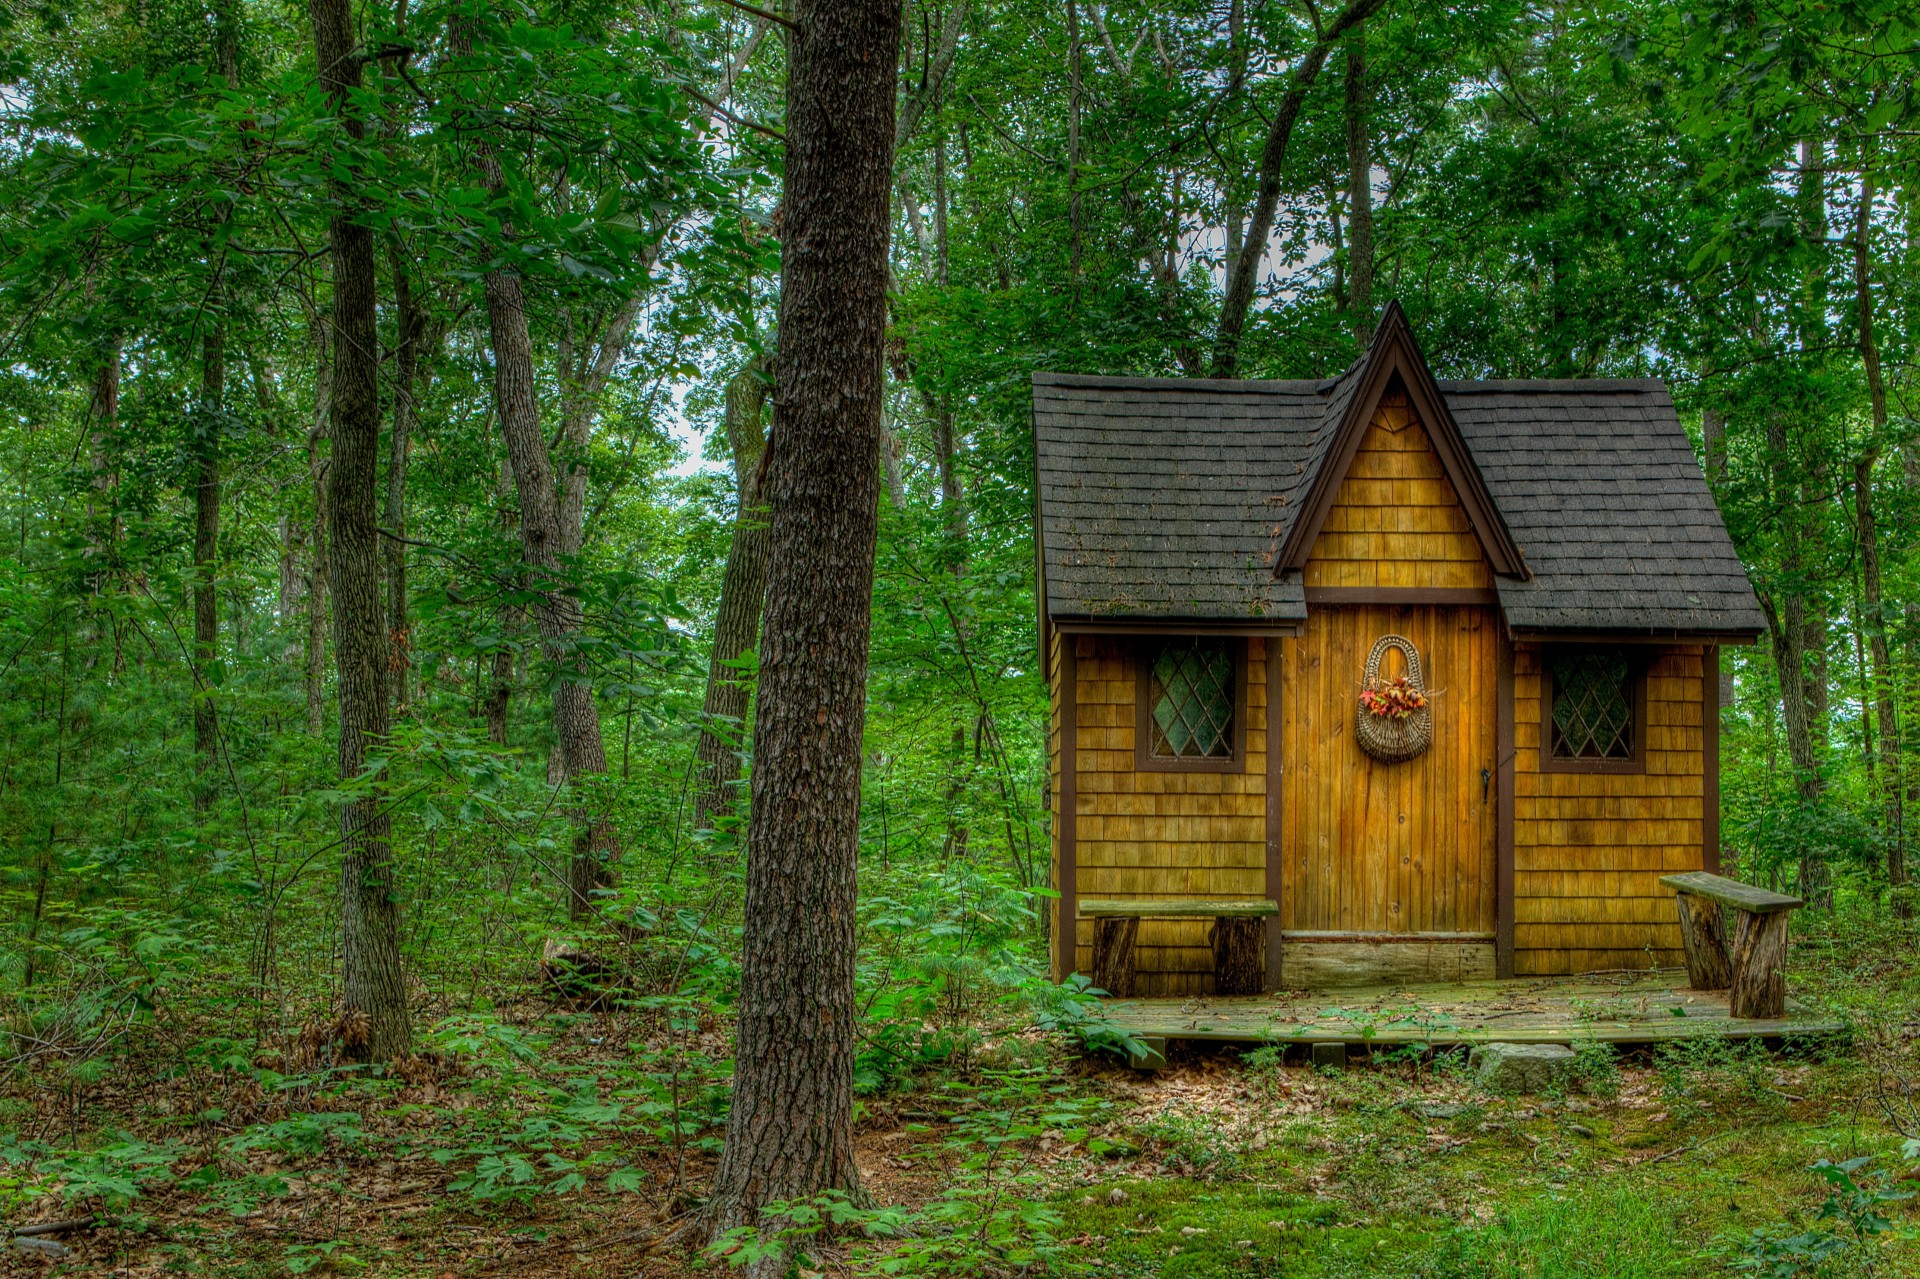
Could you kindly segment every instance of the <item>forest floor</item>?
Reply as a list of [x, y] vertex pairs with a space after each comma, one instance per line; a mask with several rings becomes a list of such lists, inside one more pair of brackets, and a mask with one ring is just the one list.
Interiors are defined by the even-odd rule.
[[[1853, 1036], [1802, 1056], [1720, 1038], [1581, 1059], [1578, 1079], [1549, 1096], [1498, 1097], [1481, 1090], [1453, 1056], [1401, 1051], [1329, 1074], [1278, 1053], [1175, 1045], [1169, 1070], [1146, 1076], [1010, 1024], [980, 1040], [962, 1062], [903, 1081], [859, 1103], [858, 1160], [879, 1209], [825, 1205], [855, 1232], [810, 1236], [803, 1213], [792, 1242], [798, 1275], [1071, 1273], [1121, 1277], [1292, 1276], [1685, 1276], [1713, 1274], [1920, 1276], [1915, 1147], [1920, 995], [1911, 954], [1814, 935], [1796, 946], [1794, 994], [1853, 1022]], [[173, 1023], [103, 1070], [56, 1087], [19, 1073], [0, 1102], [0, 1212], [9, 1228], [100, 1213], [104, 1227], [43, 1236], [63, 1248], [0, 1252], [0, 1273], [99, 1275], [668, 1276], [728, 1268], [660, 1242], [699, 1200], [717, 1148], [723, 1026], [644, 1013], [581, 1013], [526, 993], [485, 1016], [444, 1021], [433, 1047], [388, 1079], [367, 1079], [298, 1060], [301, 1045], [237, 1060], [208, 1026]]]

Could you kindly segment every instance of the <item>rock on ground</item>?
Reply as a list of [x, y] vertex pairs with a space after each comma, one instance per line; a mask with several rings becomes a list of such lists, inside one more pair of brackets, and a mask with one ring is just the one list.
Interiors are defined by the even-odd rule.
[[1576, 1057], [1571, 1048], [1553, 1044], [1488, 1043], [1476, 1046], [1469, 1057], [1469, 1067], [1483, 1086], [1498, 1093], [1538, 1093], [1570, 1074]]

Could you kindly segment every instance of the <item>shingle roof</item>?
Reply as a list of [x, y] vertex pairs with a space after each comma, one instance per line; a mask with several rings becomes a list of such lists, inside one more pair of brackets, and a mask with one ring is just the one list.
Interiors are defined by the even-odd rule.
[[[1299, 621], [1306, 613], [1297, 573], [1274, 578], [1275, 558], [1359, 380], [1350, 372], [1331, 381], [1212, 381], [1035, 375], [1033, 404], [1047, 613], [1054, 619]], [[1664, 385], [1652, 380], [1439, 382], [1464, 441], [1532, 577], [1496, 579], [1500, 601], [1514, 629], [1754, 634], [1765, 628], [1758, 605]]]
[[1101, 378], [1042, 373], [1034, 378], [1034, 419], [1048, 613], [1057, 618], [1105, 618], [1298, 621], [1306, 616], [1300, 582], [1274, 580], [1274, 546], [1292, 520], [1289, 505], [1306, 472], [1304, 461], [1320, 429], [1326, 405], [1321, 381], [1258, 382]]
[[1439, 386], [1532, 573], [1531, 581], [1499, 580], [1497, 591], [1511, 627], [1520, 630], [1594, 629], [1656, 632], [1759, 633], [1765, 619], [1664, 384], [1652, 379], [1631, 380], [1441, 382]]

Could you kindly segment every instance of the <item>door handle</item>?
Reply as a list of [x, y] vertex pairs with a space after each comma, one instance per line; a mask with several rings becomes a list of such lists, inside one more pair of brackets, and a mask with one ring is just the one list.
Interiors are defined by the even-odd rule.
[[1489, 795], [1489, 791], [1492, 774], [1490, 769], [1482, 768], [1480, 775], [1483, 791], [1483, 805], [1487, 802]]

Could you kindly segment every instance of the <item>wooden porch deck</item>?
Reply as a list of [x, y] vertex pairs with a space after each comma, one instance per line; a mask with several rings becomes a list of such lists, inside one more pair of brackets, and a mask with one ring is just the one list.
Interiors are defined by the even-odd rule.
[[1103, 1007], [1116, 1027], [1145, 1039], [1273, 1043], [1412, 1044], [1451, 1045], [1484, 1042], [1571, 1043], [1582, 1040], [1637, 1044], [1704, 1036], [1782, 1038], [1833, 1035], [1846, 1031], [1845, 1023], [1815, 1014], [1789, 999], [1785, 1016], [1775, 1019], [1736, 1019], [1729, 1016], [1727, 991], [1691, 991], [1684, 969], [1655, 969], [1641, 972], [1287, 992], [1252, 997], [1108, 999]]

